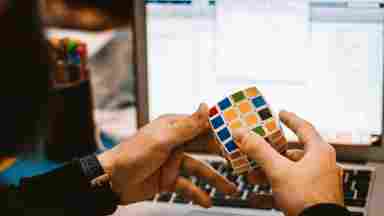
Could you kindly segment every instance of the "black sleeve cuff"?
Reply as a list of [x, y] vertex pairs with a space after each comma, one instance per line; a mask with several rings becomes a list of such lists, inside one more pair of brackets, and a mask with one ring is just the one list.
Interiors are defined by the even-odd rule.
[[325, 216], [329, 215], [336, 216], [351, 216], [350, 212], [344, 207], [334, 204], [318, 204], [304, 210], [299, 216]]
[[91, 181], [96, 178], [105, 174], [105, 173], [99, 161], [95, 155], [90, 155], [79, 159], [79, 161], [84, 175], [87, 179], [87, 181]]
[[119, 202], [117, 195], [113, 193], [108, 183], [104, 185], [96, 187], [92, 187], [90, 180], [89, 172], [83, 171], [85, 161], [75, 160], [51, 172], [41, 175], [22, 179], [20, 183], [19, 192], [19, 198], [23, 200], [24, 204], [27, 208], [55, 208], [66, 213], [66, 215], [105, 215], [112, 214], [116, 209]]

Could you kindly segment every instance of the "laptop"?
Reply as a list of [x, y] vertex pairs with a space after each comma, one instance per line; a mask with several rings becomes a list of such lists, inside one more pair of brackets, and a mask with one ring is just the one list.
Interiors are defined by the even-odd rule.
[[[219, 99], [235, 90], [250, 86], [257, 86], [264, 94], [276, 112], [283, 109], [295, 112], [313, 123], [325, 139], [336, 147], [339, 162], [345, 171], [343, 179], [346, 207], [352, 211], [354, 216], [379, 216], [384, 210], [382, 203], [384, 196], [384, 174], [383, 118], [384, 2], [380, 1], [294, 0], [289, 1], [275, 0], [155, 0], [141, 1], [137, 0], [134, 7], [135, 59], [136, 63], [138, 122], [140, 127], [163, 113], [192, 113], [203, 100], [211, 105]], [[251, 185], [242, 177], [231, 175], [223, 158], [194, 151], [195, 156], [207, 161], [222, 174], [237, 184], [243, 195], [237, 198], [227, 197], [203, 181], [191, 176], [187, 176], [212, 197], [214, 205], [212, 209], [203, 209], [174, 193], [157, 194], [152, 200], [118, 209], [115, 215], [141, 215], [145, 216], [166, 215], [192, 216], [225, 215], [283, 215], [274, 205], [270, 185]], [[297, 140], [293, 134], [284, 128], [290, 142], [293, 146]]]

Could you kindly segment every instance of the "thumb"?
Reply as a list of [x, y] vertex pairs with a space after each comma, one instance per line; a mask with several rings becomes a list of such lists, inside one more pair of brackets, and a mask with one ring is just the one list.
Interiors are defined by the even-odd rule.
[[173, 118], [175, 119], [170, 119], [169, 127], [171, 130], [169, 134], [172, 138], [170, 139], [174, 145], [173, 148], [180, 145], [184, 145], [185, 142], [190, 141], [195, 138], [199, 135], [208, 130], [209, 125], [208, 118], [208, 108], [206, 104], [201, 104], [196, 112], [191, 115], [187, 116], [177, 116]]
[[236, 143], [242, 151], [246, 154], [252, 159], [256, 160], [258, 164], [262, 167], [267, 174], [270, 174], [270, 172], [276, 170], [280, 170], [284, 166], [292, 162], [284, 157], [271, 147], [271, 145], [265, 141], [262, 137], [255, 133], [244, 128], [242, 128], [234, 131], [233, 133]]

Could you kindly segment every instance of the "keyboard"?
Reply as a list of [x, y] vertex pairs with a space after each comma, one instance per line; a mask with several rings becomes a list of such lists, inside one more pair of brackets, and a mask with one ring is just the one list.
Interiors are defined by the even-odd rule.
[[[227, 166], [225, 162], [219, 161], [221, 162], [214, 161], [216, 162], [210, 162], [211, 166], [228, 179], [236, 184], [241, 192], [239, 196], [233, 197], [228, 196], [220, 192], [203, 180], [199, 179], [194, 176], [189, 176], [183, 175], [210, 195], [214, 206], [216, 207], [235, 208], [258, 209], [271, 210], [275, 208], [273, 201], [272, 190], [269, 184], [253, 185], [249, 184], [244, 176], [236, 176], [231, 173], [232, 170]], [[348, 166], [347, 168], [343, 166], [344, 172], [343, 180], [344, 186], [344, 199], [346, 207], [352, 212], [352, 216], [367, 216], [367, 211], [369, 192], [373, 178], [374, 170], [363, 167], [358, 167]], [[192, 202], [175, 193], [164, 193], [158, 194], [152, 199], [153, 202], [166, 203], [174, 203], [188, 205], [192, 205]]]

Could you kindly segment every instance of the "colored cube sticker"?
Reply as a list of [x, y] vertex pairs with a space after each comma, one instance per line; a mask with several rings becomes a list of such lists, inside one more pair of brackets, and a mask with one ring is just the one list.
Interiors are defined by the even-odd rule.
[[212, 117], [216, 115], [217, 113], [218, 115], [218, 110], [216, 106], [212, 107], [209, 111], [209, 116]]
[[223, 125], [224, 125], [224, 121], [222, 117], [220, 116], [217, 117], [211, 120], [211, 125], [212, 123], [213, 128], [217, 129]]
[[244, 125], [243, 124], [241, 121], [234, 121], [234, 122], [230, 124], [230, 128], [233, 130], [240, 128]]
[[231, 137], [229, 130], [226, 128], [224, 128], [217, 133], [219, 138], [221, 142], [224, 142]]
[[268, 108], [264, 108], [266, 109], [263, 109], [258, 112], [260, 116], [263, 121], [268, 119], [272, 117], [272, 115], [269, 109]]
[[227, 122], [230, 122], [238, 117], [237, 113], [236, 113], [235, 109], [228, 109], [228, 110], [224, 112], [224, 117]]
[[232, 152], [236, 150], [237, 150], [238, 147], [237, 146], [233, 140], [229, 141], [229, 142], [225, 144], [225, 148], [226, 148], [228, 152]]
[[227, 98], [225, 98], [225, 99], [219, 102], [218, 104], [221, 110], [224, 111], [228, 108], [232, 106], [232, 105], [231, 101]]
[[241, 92], [238, 92], [232, 95], [232, 99], [233, 99], [235, 103], [239, 102], [245, 99], [246, 98], [243, 92], [244, 91], [239, 91]]
[[239, 109], [242, 114], [244, 114], [248, 113], [252, 111], [252, 107], [248, 101], [244, 101], [246, 102], [241, 102], [243, 103], [239, 104]]
[[266, 103], [263, 97], [259, 96], [259, 97], [254, 98], [253, 97], [252, 102], [256, 108], [262, 107], [262, 106], [266, 105]]
[[247, 123], [249, 126], [253, 126], [257, 124], [258, 120], [257, 115], [252, 113], [252, 114], [249, 115], [245, 117], [245, 119]]
[[277, 128], [277, 126], [275, 120], [274, 120], [267, 122], [265, 125], [265, 127], [269, 130], [267, 131], [272, 132], [276, 130]]
[[253, 167], [257, 167], [258, 166], [256, 161], [254, 160], [250, 160], [250, 166]]
[[265, 136], [266, 133], [265, 133], [264, 129], [260, 126], [257, 127], [252, 130], [259, 135], [261, 136]]
[[246, 91], [246, 95], [251, 98], [254, 97], [255, 97], [259, 94], [258, 91], [255, 87], [251, 87], [253, 88], [248, 88]]

